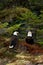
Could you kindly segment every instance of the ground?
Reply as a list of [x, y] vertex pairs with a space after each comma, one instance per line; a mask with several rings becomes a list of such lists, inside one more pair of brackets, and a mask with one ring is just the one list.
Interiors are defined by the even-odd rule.
[[[5, 40], [1, 40], [0, 42], [2, 43], [0, 44], [0, 65], [43, 65], [43, 49], [40, 49], [38, 46], [35, 46], [33, 45], [31, 46], [30, 44], [29, 46], [27, 44], [28, 48], [29, 48], [28, 51], [26, 51], [26, 47], [25, 47], [25, 44], [23, 45], [24, 42], [23, 42], [19, 45], [19, 47], [16, 47], [17, 49], [14, 50], [14, 49], [9, 49], [8, 46], [6, 46], [7, 45]], [[5, 41], [5, 43], [4, 44], [6, 44], [5, 46], [3, 45], [2, 41]], [[34, 50], [34, 52], [33, 53], [31, 53]], [[42, 53], [39, 53], [39, 52], [42, 52]], [[39, 49], [37, 50], [37, 49]], [[8, 43], [8, 42], [7, 42]], [[31, 49], [31, 50], [30, 50]], [[29, 52], [30, 51], [30, 52]]]
[[37, 65], [35, 64], [39, 65], [43, 65], [43, 54], [40, 54], [34, 55], [27, 52], [27, 54], [25, 51], [19, 52], [19, 53], [11, 50], [9, 51], [8, 51], [4, 53], [6, 55], [2, 56], [1, 55], [0, 61], [0, 65]]

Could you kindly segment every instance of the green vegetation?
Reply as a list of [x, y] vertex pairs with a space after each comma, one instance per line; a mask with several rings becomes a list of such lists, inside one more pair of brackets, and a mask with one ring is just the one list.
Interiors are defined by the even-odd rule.
[[7, 31], [10, 36], [13, 32], [13, 31], [17, 30], [20, 26], [22, 24], [17, 24], [15, 25], [14, 25], [8, 28]]
[[5, 23], [1, 23], [0, 25], [0, 29], [3, 28], [7, 27], [8, 23], [6, 21]]
[[4, 27], [6, 32], [2, 34], [0, 34], [1, 35], [5, 35], [7, 33], [9, 36], [9, 38], [11, 34], [12, 36], [13, 31], [18, 30], [19, 28], [19, 30], [22, 35], [19, 37], [24, 38], [26, 37], [26, 33], [28, 32], [25, 32], [31, 29], [34, 30], [34, 28], [37, 32], [36, 33], [36, 38], [38, 42], [42, 42], [41, 44], [43, 44], [43, 40], [42, 41], [43, 37], [43, 0], [3, 0], [1, 1], [0, 2], [0, 29], [4, 29]]

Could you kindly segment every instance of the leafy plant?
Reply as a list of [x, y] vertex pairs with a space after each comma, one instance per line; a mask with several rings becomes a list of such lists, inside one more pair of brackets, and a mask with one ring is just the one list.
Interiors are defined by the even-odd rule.
[[6, 30], [9, 35], [11, 35], [13, 31], [17, 30], [20, 26], [22, 24], [16, 24], [10, 27]]
[[7, 27], [8, 23], [6, 21], [5, 23], [1, 23], [0, 25], [0, 29], [3, 28]]

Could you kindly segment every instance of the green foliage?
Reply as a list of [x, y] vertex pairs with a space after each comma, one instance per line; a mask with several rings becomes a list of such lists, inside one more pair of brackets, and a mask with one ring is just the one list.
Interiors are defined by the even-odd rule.
[[6, 30], [9, 35], [11, 35], [13, 31], [17, 30], [20, 26], [22, 24], [16, 24], [10, 27]]
[[5, 23], [1, 23], [0, 25], [0, 29], [3, 28], [7, 27], [8, 23], [6, 21]]
[[0, 3], [0, 9], [3, 9], [3, 3]]
[[39, 44], [43, 46], [43, 42], [39, 42]]
[[[17, 30], [18, 28], [20, 29], [20, 33], [22, 33], [22, 35], [21, 35], [24, 38], [26, 36], [26, 31], [34, 28], [36, 28], [36, 30], [39, 30], [37, 31], [37, 39], [42, 41], [42, 38], [43, 38], [42, 36], [43, 36], [43, 0], [2, 0], [2, 1], [0, 1], [0, 22], [2, 23], [0, 24], [0, 30], [1, 28], [6, 28], [6, 31], [9, 35], [11, 35], [13, 31]], [[41, 12], [40, 15], [37, 16], [38, 13], [36, 12], [37, 8], [39, 8], [39, 12]], [[21, 24], [26, 24], [21, 26]], [[7, 21], [6, 23], [5, 21]], [[6, 28], [7, 26], [8, 28]], [[35, 12], [34, 12], [35, 11]], [[36, 13], [35, 12], [36, 12]], [[4, 22], [4, 23], [3, 22]], [[10, 23], [9, 23], [10, 22]], [[22, 35], [23, 35], [23, 36]]]

